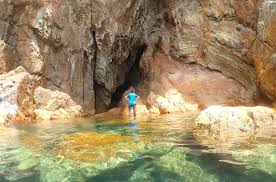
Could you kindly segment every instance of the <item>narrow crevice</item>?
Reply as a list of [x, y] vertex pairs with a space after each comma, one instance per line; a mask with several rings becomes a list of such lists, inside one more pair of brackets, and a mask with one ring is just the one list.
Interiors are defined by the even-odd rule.
[[107, 107], [109, 103], [109, 90], [107, 90], [104, 86], [100, 84], [95, 81], [94, 84], [95, 100], [95, 109], [96, 113], [100, 113], [104, 112], [108, 109]]
[[[98, 53], [98, 46], [96, 36], [96, 32], [97, 31], [93, 30], [93, 26], [92, 24], [91, 30], [93, 42], [92, 47], [92, 51], [93, 51], [92, 55], [93, 69], [92, 67], [93, 73], [93, 85], [94, 89], [93, 87], [94, 93], [94, 103], [95, 111], [97, 111], [97, 89], [98, 91], [97, 87], [98, 87], [96, 84], [95, 77], [96, 79], [95, 74], [96, 64]], [[91, 16], [91, 22], [92, 20], [92, 14]], [[92, 7], [92, 2], [91, 5]]]

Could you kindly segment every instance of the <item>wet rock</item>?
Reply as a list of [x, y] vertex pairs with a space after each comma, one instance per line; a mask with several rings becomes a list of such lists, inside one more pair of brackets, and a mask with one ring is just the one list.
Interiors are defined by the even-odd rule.
[[267, 137], [265, 133], [272, 133], [267, 131], [271, 129], [276, 130], [276, 114], [275, 110], [269, 108], [258, 106], [260, 107], [230, 107], [212, 106], [205, 110], [200, 113], [196, 120], [195, 124], [194, 133], [198, 140], [203, 143], [211, 146], [218, 145], [223, 146], [227, 148], [233, 144], [237, 144], [242, 143], [249, 139], [253, 137]]
[[94, 115], [93, 117], [96, 118], [104, 118], [115, 117], [122, 116], [123, 112], [124, 112], [124, 108], [118, 107], [110, 109], [108, 111]]
[[[80, 132], [82, 133], [77, 133], [68, 137], [64, 137], [61, 141], [55, 148], [51, 153], [55, 155], [60, 153], [63, 156], [68, 160], [77, 161], [87, 163], [95, 163], [99, 165], [98, 168], [100, 170], [104, 170], [100, 168], [108, 168], [108, 166], [100, 165], [106, 162], [109, 163], [109, 167], [112, 168], [112, 165], [116, 165], [120, 162], [128, 160], [134, 157], [133, 152], [139, 152], [139, 148], [144, 148], [147, 142], [153, 140], [155, 137], [143, 136], [137, 136], [137, 142], [133, 142], [134, 138], [131, 136], [124, 136], [119, 134], [113, 133]], [[133, 149], [133, 151], [120, 151], [126, 146]], [[104, 155], [100, 156], [101, 151], [105, 151]], [[67, 148], [66, 152], [63, 148]], [[116, 161], [112, 161], [115, 159], [118, 163], [116, 164]]]
[[83, 111], [82, 107], [75, 102], [68, 94], [55, 90], [46, 89], [42, 87], [38, 87], [34, 92], [35, 109], [35, 113], [38, 115], [38, 118], [43, 119], [57, 119], [66, 118], [79, 117], [83, 115]]

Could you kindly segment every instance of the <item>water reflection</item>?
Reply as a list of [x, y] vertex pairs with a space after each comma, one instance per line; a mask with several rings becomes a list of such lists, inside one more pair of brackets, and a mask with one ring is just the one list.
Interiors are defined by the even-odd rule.
[[137, 139], [139, 135], [137, 128], [137, 121], [138, 120], [134, 119], [130, 121], [131, 136], [132, 136], [134, 140], [138, 140]]
[[54, 122], [45, 122], [29, 125], [21, 126], [12, 132], [0, 129], [0, 181], [51, 182], [72, 182], [99, 181], [103, 182], [124, 181], [198, 181], [230, 182], [243, 181], [254, 182], [261, 181], [276, 181], [276, 146], [269, 144], [255, 145], [248, 148], [234, 148], [226, 153], [212, 152], [207, 148], [200, 145], [193, 136], [193, 116], [189, 115], [184, 116], [166, 116], [150, 118], [125, 119], [121, 118], [112, 118], [106, 119], [102, 118], [70, 121], [62, 120]]

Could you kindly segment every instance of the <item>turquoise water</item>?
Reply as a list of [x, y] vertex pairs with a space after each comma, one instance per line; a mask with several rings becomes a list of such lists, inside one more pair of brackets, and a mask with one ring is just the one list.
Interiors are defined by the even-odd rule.
[[150, 118], [131, 119], [115, 118], [81, 119], [70, 121], [64, 120], [48, 122], [41, 122], [36, 124], [21, 126], [14, 128], [0, 128], [0, 182], [84, 182], [88, 181], [105, 182], [122, 182], [126, 181], [145, 182], [176, 182], [180, 181], [209, 182], [255, 182], [276, 181], [276, 147], [274, 139], [263, 142], [249, 141], [245, 144], [238, 143], [225, 148], [209, 148], [198, 143], [193, 136], [193, 127], [194, 115], [184, 115], [180, 116], [166, 116]]

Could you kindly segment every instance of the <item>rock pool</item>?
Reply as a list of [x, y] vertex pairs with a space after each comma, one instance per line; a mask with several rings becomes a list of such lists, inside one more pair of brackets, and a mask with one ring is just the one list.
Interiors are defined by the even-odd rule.
[[34, 124], [5, 128], [0, 128], [0, 182], [83, 182], [87, 181], [96, 182], [116, 182], [133, 181], [142, 182], [159, 181], [170, 182], [177, 181], [222, 182], [234, 182], [241, 181], [245, 182], [276, 181], [276, 136], [271, 136], [271, 139], [262, 142], [255, 139], [242, 144], [233, 145], [225, 150], [220, 150], [201, 145], [193, 138], [193, 124], [195, 115], [169, 115], [165, 116], [133, 119], [117, 118], [77, 119], [73, 120], [45, 121]]

